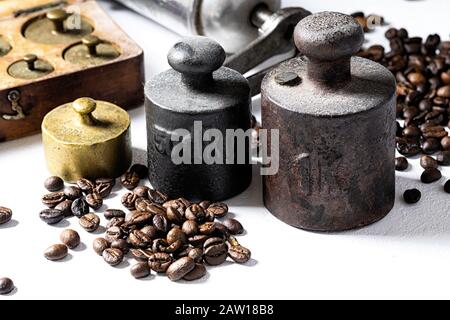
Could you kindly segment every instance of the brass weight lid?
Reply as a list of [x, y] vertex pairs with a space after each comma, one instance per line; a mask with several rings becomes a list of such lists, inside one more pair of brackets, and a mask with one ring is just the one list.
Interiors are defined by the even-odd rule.
[[81, 65], [82, 66], [99, 65], [104, 63], [115, 59], [120, 56], [119, 51], [111, 44], [98, 38], [97, 36], [92, 35], [88, 35], [83, 38], [81, 42], [74, 45], [68, 48], [64, 53], [64, 59], [72, 63]]
[[25, 25], [24, 34], [25, 38], [38, 43], [47, 44], [67, 44], [76, 41], [93, 32], [93, 27], [84, 17], [79, 14], [72, 14], [62, 9], [54, 9], [39, 17], [31, 20]]
[[48, 113], [43, 120], [42, 126], [43, 142], [49, 171], [54, 175], [58, 176], [69, 182], [75, 181], [81, 178], [117, 177], [124, 173], [130, 165], [132, 156], [130, 132], [130, 118], [127, 112], [114, 104], [102, 101], [98, 101], [88, 98], [80, 98], [74, 102], [63, 105]]
[[11, 64], [8, 69], [8, 74], [13, 77], [19, 79], [25, 79], [29, 80], [36, 79], [43, 77], [54, 71], [54, 68], [46, 61], [33, 54], [28, 54], [22, 59]]

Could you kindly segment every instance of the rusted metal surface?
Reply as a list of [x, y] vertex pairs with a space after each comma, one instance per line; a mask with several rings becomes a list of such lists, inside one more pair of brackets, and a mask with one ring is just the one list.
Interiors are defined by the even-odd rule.
[[[350, 58], [351, 54], [359, 49], [363, 39], [363, 32], [347, 16], [334, 13], [321, 13], [306, 18], [299, 23], [294, 36], [299, 50], [309, 58], [299, 57], [284, 63], [267, 75], [262, 84], [262, 117], [263, 129], [280, 129], [280, 169], [277, 175], [264, 177], [264, 204], [276, 217], [293, 226], [313, 231], [329, 232], [340, 231], [366, 226], [383, 218], [393, 208], [395, 192], [395, 80], [389, 71], [380, 65], [361, 58]], [[296, 85], [284, 85], [275, 79], [285, 72], [296, 72], [301, 79]]]

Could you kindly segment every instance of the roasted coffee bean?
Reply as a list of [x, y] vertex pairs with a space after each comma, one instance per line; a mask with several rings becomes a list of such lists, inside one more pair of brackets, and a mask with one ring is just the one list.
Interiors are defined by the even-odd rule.
[[146, 226], [141, 229], [141, 231], [149, 237], [149, 238], [154, 239], [158, 236], [157, 235], [158, 230], [153, 226]]
[[440, 126], [432, 126], [430, 127], [424, 128], [422, 131], [423, 136], [426, 138], [436, 138], [441, 139], [449, 135], [448, 134], [447, 132], [446, 132], [444, 127]]
[[205, 241], [204, 246], [204, 260], [210, 265], [215, 266], [224, 263], [227, 257], [228, 248], [226, 244], [222, 238], [214, 237], [216, 238], [210, 238]]
[[40, 219], [46, 223], [50, 225], [59, 223], [61, 221], [64, 219], [64, 215], [62, 212], [62, 211], [54, 209], [46, 209], [42, 211], [41, 211], [39, 215]]
[[177, 259], [188, 256], [190, 251], [192, 251], [194, 248], [188, 245], [183, 245], [183, 248], [174, 253], [173, 257], [175, 258], [173, 259]]
[[206, 235], [210, 235], [214, 233], [216, 229], [215, 223], [213, 222], [207, 222], [199, 226], [199, 233], [202, 234]]
[[182, 226], [182, 230], [189, 238], [198, 234], [198, 225], [196, 221], [192, 220], [188, 220], [184, 222]]
[[172, 263], [169, 267], [166, 272], [167, 277], [172, 281], [177, 281], [181, 279], [191, 272], [195, 267], [195, 263], [193, 259], [189, 257], [183, 257]]
[[161, 215], [166, 216], [167, 213], [165, 208], [161, 205], [154, 203], [152, 203], [152, 204], [146, 207], [148, 211], [149, 212], [155, 215]]
[[0, 295], [5, 295], [11, 293], [14, 289], [15, 288], [14, 284], [12, 280], [8, 278], [0, 278]]
[[97, 194], [103, 199], [107, 198], [111, 193], [113, 189], [114, 185], [115, 184], [109, 183], [99, 183], [101, 184], [96, 184], [96, 186], [94, 189], [93, 193], [96, 194]]
[[60, 178], [56, 176], [52, 176], [48, 178], [47, 178], [44, 183], [44, 186], [48, 191], [53, 192], [59, 191], [63, 189], [64, 187], [64, 181]]
[[446, 137], [441, 140], [441, 144], [442, 148], [446, 151], [450, 151], [450, 137], [448, 136]]
[[177, 241], [181, 241], [184, 244], [188, 243], [186, 234], [178, 227], [173, 227], [168, 233], [166, 239], [169, 245]]
[[151, 272], [149, 271], [151, 270], [147, 262], [139, 262], [137, 263], [131, 267], [130, 272], [133, 277], [137, 279], [145, 278], [145, 277], [149, 276]]
[[64, 200], [64, 201], [58, 204], [55, 208], [56, 210], [60, 210], [63, 214], [65, 217], [69, 217], [73, 215], [71, 207], [73, 202], [72, 200]]
[[112, 178], [102, 177], [104, 178], [99, 178], [95, 180], [95, 184], [97, 185], [106, 184], [112, 185], [114, 188], [116, 181], [116, 179]]
[[135, 208], [135, 203], [138, 198], [139, 197], [135, 194], [131, 192], [124, 194], [121, 199], [121, 202], [123, 206], [130, 210], [134, 210]]
[[433, 154], [440, 150], [441, 145], [439, 140], [435, 138], [427, 138], [422, 145], [422, 149], [423, 153], [428, 154]]
[[450, 180], [449, 180], [445, 183], [444, 188], [445, 192], [450, 193]]
[[159, 215], [155, 215], [153, 218], [153, 224], [156, 229], [164, 234], [168, 232], [170, 228], [170, 225], [168, 221], [165, 216]]
[[103, 251], [102, 256], [105, 262], [112, 266], [116, 266], [120, 264], [123, 260], [124, 255], [122, 251], [120, 249], [112, 248], [108, 248]]
[[149, 200], [142, 198], [138, 198], [135, 203], [135, 206], [137, 210], [151, 213], [155, 215], [166, 215], [166, 209], [161, 205], [154, 203], [153, 203]]
[[165, 194], [157, 190], [151, 189], [148, 192], [148, 196], [149, 200], [157, 204], [161, 205], [168, 201], [169, 197]]
[[422, 100], [419, 104], [419, 109], [422, 111], [430, 111], [432, 109], [433, 105], [431, 101], [427, 99]]
[[106, 211], [105, 209], [104, 215], [106, 219], [110, 220], [114, 218], [125, 218], [126, 215], [125, 212], [119, 209], [107, 209]]
[[42, 198], [42, 203], [46, 206], [50, 208], [54, 208], [55, 207], [60, 203], [65, 200], [65, 194], [62, 192], [52, 192], [52, 193], [44, 195]]
[[429, 184], [437, 181], [441, 179], [442, 178], [442, 174], [441, 173], [438, 169], [432, 168], [428, 169], [427, 169], [422, 173], [421, 177], [421, 181], [424, 183]]
[[65, 229], [60, 235], [60, 241], [68, 247], [68, 248], [73, 249], [77, 247], [80, 243], [81, 240], [79, 235], [76, 231], [69, 229]]
[[421, 193], [419, 190], [415, 189], [411, 189], [405, 191], [403, 196], [406, 203], [410, 204], [414, 204], [420, 201], [421, 197]]
[[79, 179], [76, 183], [79, 188], [86, 194], [92, 193], [95, 187], [95, 184], [91, 181], [87, 179], [83, 178], [81, 179]]
[[128, 253], [129, 249], [129, 246], [126, 240], [122, 239], [117, 239], [112, 242], [110, 246], [111, 248], [120, 249], [124, 254]]
[[125, 221], [125, 226], [139, 226], [137, 227], [143, 226], [150, 223], [153, 219], [153, 215], [152, 214], [148, 212], [136, 211], [132, 211], [126, 216]]
[[437, 169], [438, 167], [438, 163], [436, 160], [429, 156], [422, 156], [420, 160], [420, 165], [425, 169]]
[[450, 98], [450, 85], [445, 85], [447, 86], [440, 87], [437, 92], [437, 94], [439, 97]]
[[87, 195], [86, 197], [86, 201], [89, 206], [94, 210], [97, 210], [101, 208], [103, 204], [103, 200], [99, 193], [94, 192], [92, 193]]
[[397, 171], [404, 171], [408, 168], [409, 164], [407, 159], [404, 157], [397, 157], [395, 160], [395, 167]]
[[66, 245], [62, 244], [56, 244], [51, 246], [45, 250], [44, 255], [48, 260], [55, 261], [60, 260], [66, 257], [68, 253], [68, 248]]
[[147, 212], [150, 210], [148, 210], [151, 206], [153, 203], [149, 200], [145, 198], [141, 197], [137, 197], [137, 198], [135, 202], [135, 209], [141, 211]]
[[158, 273], [165, 273], [173, 261], [172, 257], [169, 254], [165, 253], [154, 253], [149, 257], [148, 262], [149, 267], [154, 271]]
[[400, 142], [402, 143], [397, 143], [397, 149], [399, 152], [401, 154], [407, 157], [411, 157], [416, 155], [422, 152], [420, 145], [418, 143], [410, 142], [405, 142], [407, 143]]
[[123, 187], [129, 190], [132, 190], [137, 187], [140, 181], [140, 179], [137, 173], [129, 171], [125, 173], [120, 177], [120, 181]]
[[107, 223], [106, 228], [108, 229], [112, 227], [120, 227], [125, 224], [125, 218], [119, 217], [114, 217]]
[[418, 127], [409, 125], [411, 126], [406, 127], [403, 131], [403, 135], [406, 137], [410, 138], [419, 137], [421, 133], [420, 129]]
[[199, 203], [200, 208], [201, 207], [206, 211], [211, 204], [211, 202], [207, 200], [205, 200]]
[[226, 216], [228, 212], [228, 206], [224, 203], [213, 203], [208, 206], [207, 211], [208, 212], [212, 213], [216, 218], [222, 218]]
[[182, 241], [178, 240], [177, 240], [171, 244], [167, 247], [165, 248], [164, 252], [169, 253], [173, 253], [173, 254], [180, 251], [184, 248], [184, 245]]
[[148, 196], [148, 192], [150, 188], [146, 186], [137, 186], [133, 191], [133, 193], [137, 195], [140, 198], [144, 198], [145, 200]]
[[103, 238], [96, 238], [93, 242], [93, 248], [95, 252], [99, 255], [102, 255], [103, 251], [110, 247], [110, 242]]
[[215, 222], [215, 230], [214, 234], [217, 234], [217, 236], [222, 237], [228, 237], [230, 233], [227, 227], [221, 223], [217, 222]]
[[450, 151], [444, 151], [440, 153], [436, 156], [436, 159], [441, 166], [450, 166]]
[[188, 238], [188, 242], [194, 247], [202, 247], [205, 242], [208, 238], [208, 236], [204, 235], [196, 235]]
[[193, 270], [183, 277], [183, 280], [190, 281], [198, 280], [206, 275], [207, 271], [203, 263], [196, 263], [196, 264]]
[[106, 230], [105, 237], [108, 242], [111, 243], [115, 240], [120, 239], [123, 237], [123, 233], [120, 227], [116, 226], [112, 226], [114, 227], [111, 227]]
[[79, 219], [79, 223], [82, 228], [89, 232], [93, 232], [97, 230], [100, 224], [100, 219], [97, 215], [93, 213], [90, 213], [83, 216]]
[[167, 219], [171, 222], [177, 224], [181, 224], [183, 221], [183, 216], [179, 211], [179, 210], [173, 207], [168, 207], [167, 210]]
[[130, 251], [132, 255], [137, 261], [144, 262], [148, 263], [148, 260], [151, 255], [153, 255], [153, 253], [151, 250], [137, 249], [130, 249]]
[[134, 164], [130, 169], [131, 172], [135, 172], [138, 176], [140, 179], [144, 179], [148, 177], [148, 170], [147, 166], [146, 166], [142, 164]]
[[128, 239], [130, 243], [130, 244], [136, 248], [142, 248], [144, 249], [150, 247], [152, 244], [152, 239], [146, 235], [146, 234], [139, 230], [134, 230], [129, 234]]
[[223, 221], [223, 225], [227, 228], [230, 233], [230, 234], [235, 235], [240, 234], [244, 232], [244, 229], [241, 223], [238, 221], [234, 219], [225, 219], [227, 220]]
[[193, 220], [201, 223], [202, 222], [205, 220], [205, 213], [202, 207], [201, 207], [197, 204], [192, 204], [191, 206], [187, 208], [185, 214], [185, 218], [189, 220]]
[[169, 245], [165, 239], [159, 238], [154, 240], [152, 246], [152, 250], [155, 252], [165, 252], [166, 249]]
[[189, 251], [188, 256], [191, 257], [196, 263], [200, 263], [203, 259], [203, 250], [200, 248], [193, 248]]
[[77, 198], [79, 199], [74, 200], [72, 204], [71, 208], [73, 215], [79, 218], [89, 213], [89, 206], [87, 202], [82, 198]]
[[72, 200], [72, 201], [82, 197], [82, 193], [81, 189], [75, 186], [69, 186], [64, 189], [64, 193], [67, 199]]
[[239, 243], [234, 237], [230, 237], [229, 240], [230, 245], [228, 251], [228, 256], [233, 260], [238, 263], [245, 263], [249, 261], [251, 257], [251, 251], [248, 249], [239, 244]]
[[0, 205], [0, 226], [1, 224], [5, 224], [7, 223], [11, 220], [12, 216], [12, 210], [8, 208], [2, 207]]

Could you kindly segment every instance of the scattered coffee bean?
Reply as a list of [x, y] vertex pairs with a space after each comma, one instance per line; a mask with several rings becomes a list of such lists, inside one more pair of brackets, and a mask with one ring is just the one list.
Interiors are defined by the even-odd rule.
[[238, 221], [234, 219], [225, 219], [227, 220], [223, 221], [223, 225], [227, 228], [230, 234], [235, 235], [240, 234], [244, 232], [244, 229], [241, 223]]
[[405, 191], [403, 196], [406, 203], [410, 204], [414, 204], [420, 201], [421, 197], [421, 193], [419, 190], [415, 189], [411, 189]]
[[198, 234], [198, 225], [196, 221], [192, 220], [188, 220], [184, 222], [182, 226], [182, 230], [189, 238]]
[[190, 237], [188, 238], [188, 242], [194, 247], [202, 247], [206, 240], [207, 240], [210, 238], [206, 235], [196, 235], [192, 237]]
[[199, 233], [201, 234], [208, 235], [212, 235], [216, 230], [216, 226], [214, 222], [207, 222], [199, 226]]
[[154, 239], [157, 237], [158, 230], [153, 226], [151, 225], [149, 225], [144, 227], [140, 230], [145, 234], [149, 237], [149, 238]]
[[159, 204], [161, 205], [168, 201], [169, 197], [165, 194], [157, 190], [150, 189], [148, 192], [148, 196], [149, 200], [157, 204]]
[[202, 262], [203, 258], [203, 250], [200, 248], [193, 248], [189, 251], [188, 256], [190, 257], [197, 263], [198, 263]]
[[79, 223], [82, 228], [89, 232], [93, 232], [97, 230], [100, 224], [100, 219], [97, 215], [93, 213], [90, 213], [83, 216], [79, 219]]
[[191, 206], [186, 209], [185, 215], [186, 219], [196, 221], [200, 223], [204, 221], [206, 216], [204, 211], [202, 207], [197, 204], [192, 204]]
[[75, 231], [70, 229], [67, 229], [63, 231], [60, 236], [60, 241], [68, 247], [68, 248], [73, 249], [77, 247], [80, 243], [80, 238], [79, 234]]
[[159, 273], [165, 273], [173, 261], [172, 257], [169, 254], [165, 253], [153, 253], [148, 259], [148, 263], [151, 269], [156, 272]]
[[93, 242], [93, 248], [95, 252], [99, 255], [102, 255], [103, 251], [110, 247], [110, 244], [106, 239], [102, 238], [96, 238]]
[[138, 198], [139, 197], [135, 194], [131, 192], [130, 192], [123, 195], [121, 201], [123, 206], [130, 210], [134, 210], [135, 208], [135, 203]]
[[132, 255], [137, 261], [142, 262], [148, 263], [149, 257], [154, 254], [153, 253], [151, 250], [147, 249], [146, 250], [140, 249], [130, 249], [130, 251]]
[[442, 178], [442, 174], [441, 173], [438, 169], [432, 168], [431, 169], [427, 169], [422, 173], [421, 177], [421, 181], [424, 183], [429, 184], [437, 181], [441, 179]]
[[125, 221], [125, 225], [128, 226], [139, 226], [137, 227], [143, 226], [150, 223], [153, 219], [153, 215], [152, 214], [148, 212], [136, 211], [132, 211], [126, 216]]
[[437, 162], [441, 165], [444, 166], [450, 166], [450, 151], [444, 151], [440, 153], [439, 153], [436, 157]]
[[105, 262], [112, 266], [116, 266], [120, 264], [123, 260], [124, 254], [123, 256], [123, 252], [119, 249], [113, 248], [108, 248], [103, 251], [102, 255]]
[[66, 245], [62, 244], [56, 244], [51, 246], [45, 250], [44, 255], [48, 260], [55, 261], [60, 260], [66, 257], [68, 253], [68, 248]]
[[145, 186], [137, 186], [133, 191], [133, 193], [137, 195], [139, 198], [143, 198], [146, 199], [148, 196], [148, 192], [150, 189], [149, 187]]
[[104, 178], [99, 178], [95, 180], [95, 184], [98, 185], [104, 184], [108, 184], [114, 187], [116, 183], [116, 179], [112, 178], [102, 177]]
[[422, 145], [422, 149], [423, 153], [428, 154], [433, 154], [439, 151], [441, 147], [440, 140], [435, 138], [429, 138], [425, 140]]
[[106, 219], [110, 220], [114, 218], [125, 218], [126, 215], [125, 212], [119, 209], [107, 209], [106, 211], [105, 209], [104, 215]]
[[120, 227], [125, 224], [125, 218], [119, 217], [114, 217], [107, 223], [106, 228], [108, 229], [112, 227]]
[[125, 254], [128, 253], [129, 249], [129, 246], [126, 240], [122, 239], [117, 239], [112, 242], [110, 247], [112, 248], [119, 249]]
[[420, 160], [420, 165], [425, 169], [437, 169], [438, 167], [438, 162], [433, 158], [429, 156], [422, 156]]
[[13, 291], [15, 287], [13, 282], [11, 279], [7, 278], [0, 278], [0, 295], [4, 295], [8, 294]]
[[77, 198], [79, 199], [74, 200], [72, 204], [71, 208], [73, 215], [79, 218], [89, 213], [89, 206], [87, 202], [82, 198]]
[[2, 207], [0, 205], [0, 226], [1, 224], [5, 224], [7, 223], [11, 220], [12, 216], [12, 210], [8, 208]]
[[136, 248], [140, 248], [144, 249], [147, 248], [152, 245], [152, 239], [146, 235], [146, 234], [139, 230], [134, 230], [128, 235], [128, 240], [132, 246]]
[[405, 171], [407, 169], [409, 164], [407, 159], [404, 157], [397, 157], [395, 160], [395, 167], [397, 171]]
[[54, 176], [47, 178], [44, 183], [44, 186], [48, 191], [53, 192], [59, 191], [63, 189], [64, 187], [64, 182], [61, 178]]
[[165, 252], [167, 247], [169, 246], [169, 245], [166, 240], [161, 238], [158, 238], [153, 241], [153, 243], [152, 248], [153, 252]]
[[188, 243], [186, 234], [178, 227], [175, 227], [171, 229], [167, 234], [166, 240], [169, 245], [175, 243], [176, 241], [180, 241], [184, 244]]
[[184, 218], [182, 213], [180, 213], [179, 207], [178, 209], [176, 208], [171, 206], [167, 208], [167, 217], [169, 221], [175, 223], [175, 224], [179, 224], [183, 222], [183, 218]]
[[108, 242], [111, 243], [115, 240], [120, 239], [123, 237], [123, 233], [120, 227], [116, 226], [113, 226], [106, 230], [105, 237]]
[[101, 198], [105, 199], [106, 198], [110, 195], [112, 191], [115, 184], [115, 179], [107, 178], [99, 178], [101, 179], [97, 179], [95, 183], [95, 187], [93, 192], [99, 194]]
[[147, 166], [140, 164], [134, 164], [130, 169], [130, 171], [135, 173], [138, 175], [139, 179], [143, 179], [147, 178], [148, 174], [148, 170]]
[[450, 193], [450, 180], [449, 180], [445, 183], [444, 188], [445, 192]]
[[207, 212], [209, 212], [213, 214], [215, 218], [222, 218], [226, 216], [228, 212], [228, 206], [224, 203], [211, 203], [207, 208]]
[[62, 211], [54, 209], [46, 209], [42, 211], [41, 211], [39, 215], [40, 219], [46, 223], [50, 225], [56, 224], [63, 220], [64, 219], [64, 215]]
[[153, 224], [156, 229], [161, 232], [166, 233], [169, 231], [170, 227], [170, 225], [168, 221], [165, 216], [161, 215], [155, 215], [153, 218]]
[[219, 265], [225, 262], [227, 255], [228, 249], [226, 244], [222, 238], [214, 237], [216, 238], [210, 238], [205, 241], [204, 246], [204, 260], [210, 265], [214, 266]]
[[83, 192], [86, 194], [92, 193], [95, 187], [95, 184], [91, 181], [87, 179], [83, 178], [81, 179], [79, 179], [76, 184], [81, 190]]
[[120, 179], [122, 186], [129, 190], [132, 190], [137, 187], [140, 181], [140, 179], [137, 173], [135, 172], [129, 171], [122, 175]]
[[195, 268], [195, 263], [193, 259], [189, 257], [183, 257], [172, 263], [169, 267], [166, 272], [167, 277], [172, 281], [177, 281], [183, 278]]
[[44, 195], [42, 198], [42, 203], [46, 206], [50, 208], [54, 208], [55, 207], [60, 203], [65, 200], [65, 194], [62, 192], [52, 192], [52, 193]]
[[93, 210], [97, 210], [101, 208], [103, 204], [103, 200], [101, 196], [98, 193], [94, 192], [89, 194], [86, 196], [86, 202]]
[[239, 244], [239, 243], [236, 238], [232, 237], [231, 237], [227, 240], [230, 244], [228, 251], [228, 256], [233, 260], [238, 263], [245, 263], [249, 261], [251, 257], [251, 251], [248, 249]]
[[197, 263], [196, 263], [194, 269], [193, 267], [192, 271], [187, 274], [183, 277], [183, 280], [190, 281], [198, 280], [206, 275], [207, 271], [204, 265], [205, 264]]
[[73, 215], [71, 207], [73, 202], [72, 200], [64, 200], [64, 201], [58, 204], [54, 209], [61, 211], [63, 213], [64, 217], [69, 217]]
[[67, 199], [72, 200], [72, 201], [82, 197], [82, 193], [81, 189], [75, 186], [69, 186], [64, 189], [64, 193]]
[[150, 275], [150, 270], [151, 270], [147, 262], [139, 262], [134, 265], [131, 268], [130, 272], [133, 277], [137, 279], [145, 278], [146, 277]]
[[450, 138], [449, 136], [444, 138], [441, 141], [442, 148], [446, 151], [450, 151]]

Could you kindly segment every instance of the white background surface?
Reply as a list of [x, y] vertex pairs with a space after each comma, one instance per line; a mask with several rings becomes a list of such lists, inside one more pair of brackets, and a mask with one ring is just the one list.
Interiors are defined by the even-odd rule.
[[[327, 298], [450, 298], [450, 196], [442, 191], [444, 180], [429, 186], [422, 185], [418, 180], [421, 170], [416, 159], [406, 173], [397, 173], [397, 202], [391, 214], [381, 222], [361, 230], [331, 235], [315, 234], [295, 229], [277, 220], [262, 206], [260, 177], [255, 174], [252, 186], [243, 194], [229, 201], [231, 211], [244, 225], [248, 233], [239, 240], [252, 250], [254, 259], [247, 265], [228, 264], [210, 269], [207, 277], [195, 283], [172, 283], [166, 277], [154, 276], [138, 282], [129, 275], [129, 262], [114, 268], [108, 266], [91, 249], [92, 240], [99, 235], [85, 233], [74, 218], [55, 226], [48, 226], [39, 219], [38, 214], [41, 208], [40, 197], [45, 191], [42, 184], [48, 174], [45, 168], [40, 135], [0, 144], [0, 204], [12, 208], [14, 212], [13, 221], [0, 227], [0, 277], [7, 276], [14, 280], [17, 288], [11, 295], [0, 299], [29, 298], [56, 299], [60, 298], [107, 299], [185, 299], [189, 298], [216, 299], [280, 299]], [[438, 32], [444, 39], [448, 39], [450, 30], [450, 2], [446, 0], [405, 1], [401, 0], [332, 1], [318, 0], [286, 1], [284, 5], [301, 5], [312, 11], [334, 10], [349, 13], [359, 10], [381, 14], [396, 27], [407, 27], [413, 35], [424, 36]], [[165, 57], [168, 50], [179, 37], [147, 20], [104, 0], [102, 4], [113, 17], [145, 50], [147, 78], [168, 68]], [[59, 242], [59, 234], [66, 226], [80, 231], [83, 245], [62, 262], [48, 262], [41, 253], [50, 245]], [[146, 146], [145, 121], [143, 107], [131, 112], [133, 141], [141, 162]], [[423, 191], [423, 198], [419, 205], [411, 206], [403, 204], [401, 193], [409, 187], [417, 187]], [[387, 44], [382, 37], [386, 28], [381, 28], [367, 37], [373, 42]], [[105, 201], [109, 208], [119, 207], [121, 191], [115, 198]], [[446, 177], [450, 177], [450, 169], [446, 168], [442, 171]], [[259, 115], [259, 98], [253, 103]]]

